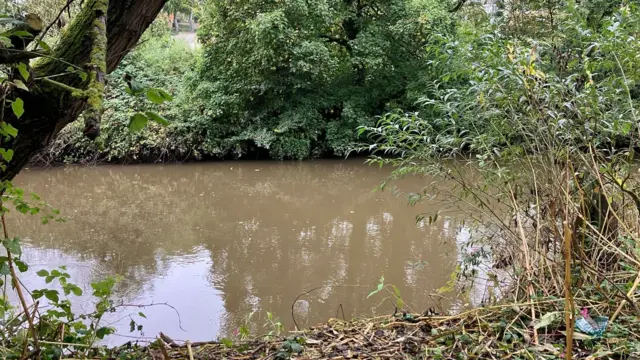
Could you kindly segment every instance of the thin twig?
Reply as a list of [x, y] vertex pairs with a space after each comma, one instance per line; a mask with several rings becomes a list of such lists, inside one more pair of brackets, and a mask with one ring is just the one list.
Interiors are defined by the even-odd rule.
[[[29, 307], [26, 302], [20, 283], [18, 281], [18, 277], [14, 267], [12, 255], [11, 251], [7, 250], [7, 255], [9, 268], [14, 286], [19, 299], [26, 317], [33, 337], [35, 350], [39, 349], [37, 330], [34, 325], [33, 320], [29, 312]], [[5, 215], [6, 214], [2, 213], [1, 218], [4, 236], [5, 240], [9, 238], [6, 224]], [[24, 359], [27, 354], [23, 350], [22, 358]], [[0, 209], [2, 206], [0, 201], [0, 203]]]
[[291, 315], [295, 326], [295, 330], [299, 330], [300, 328], [297, 323], [294, 312], [294, 307], [296, 303], [300, 298], [309, 294], [315, 291], [324, 287], [325, 286], [318, 286], [301, 294], [296, 297], [291, 306]]

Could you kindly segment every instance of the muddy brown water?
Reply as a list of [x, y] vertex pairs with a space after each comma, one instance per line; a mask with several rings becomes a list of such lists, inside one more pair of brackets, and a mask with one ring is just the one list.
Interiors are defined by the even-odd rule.
[[[116, 303], [131, 305], [153, 305], [144, 308], [122, 307], [102, 322], [117, 328], [117, 335], [109, 341], [116, 343], [142, 337], [154, 337], [161, 331], [177, 339], [204, 340], [233, 335], [252, 312], [248, 327], [256, 333], [267, 333], [271, 327], [265, 327], [267, 310], [289, 330], [294, 328], [291, 312], [292, 304], [298, 295], [316, 287], [320, 288], [298, 300], [294, 307], [296, 322], [302, 327], [313, 325], [333, 317], [352, 317], [393, 313], [393, 304], [387, 291], [367, 298], [382, 276], [399, 289], [404, 300], [413, 311], [422, 311], [435, 304], [435, 291], [446, 284], [455, 266], [457, 254], [456, 239], [461, 234], [455, 214], [444, 215], [433, 225], [414, 221], [417, 214], [438, 211], [426, 204], [410, 208], [405, 198], [389, 191], [371, 192], [388, 174], [390, 170], [364, 165], [361, 160], [337, 161], [324, 160], [305, 162], [229, 162], [177, 165], [74, 167], [25, 170], [14, 182], [28, 192], [35, 192], [63, 213], [67, 222], [42, 225], [38, 217], [10, 214], [9, 229], [12, 235], [23, 237], [25, 244], [24, 257], [33, 269], [22, 277], [29, 288], [44, 287], [44, 282], [33, 273], [37, 270], [67, 265], [73, 281], [86, 291], [82, 297], [70, 297], [77, 311], [92, 312], [90, 283], [109, 275], [123, 275], [115, 294]], [[425, 185], [426, 178], [398, 181], [399, 190], [414, 191]], [[142, 333], [128, 331], [131, 318], [144, 326]], [[136, 315], [143, 310], [147, 319]]]

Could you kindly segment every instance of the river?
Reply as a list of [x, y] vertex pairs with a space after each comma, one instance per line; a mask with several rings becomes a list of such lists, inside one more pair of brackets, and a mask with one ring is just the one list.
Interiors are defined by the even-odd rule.
[[[421, 312], [437, 303], [436, 290], [447, 283], [456, 263], [456, 239], [459, 227], [455, 214], [442, 215], [434, 225], [414, 221], [418, 212], [435, 213], [438, 209], [427, 204], [410, 208], [405, 198], [389, 191], [371, 191], [389, 174], [389, 170], [363, 164], [361, 159], [344, 161], [325, 160], [302, 162], [227, 162], [168, 165], [69, 167], [24, 170], [14, 182], [26, 191], [36, 193], [62, 212], [66, 222], [42, 225], [38, 217], [11, 213], [8, 218], [10, 234], [24, 239], [24, 257], [33, 270], [22, 276], [28, 288], [44, 287], [44, 281], [33, 274], [37, 270], [67, 265], [73, 281], [86, 291], [82, 297], [70, 296], [77, 311], [91, 312], [90, 282], [118, 273], [124, 277], [115, 290], [117, 302], [133, 305], [154, 305], [141, 309], [133, 307], [121, 308], [104, 321], [118, 329], [112, 342], [121, 343], [132, 338], [154, 338], [161, 330], [176, 339], [198, 341], [233, 335], [253, 312], [249, 326], [255, 333], [265, 333], [266, 311], [270, 312], [289, 330], [294, 327], [290, 309], [297, 296], [311, 288], [321, 287], [297, 301], [294, 308], [296, 321], [301, 328], [334, 318], [393, 313], [394, 309], [387, 292], [367, 298], [383, 275], [387, 284], [396, 285], [410, 310]], [[428, 180], [414, 178], [397, 182], [399, 190], [418, 191]], [[144, 326], [142, 333], [129, 333], [130, 316]], [[147, 318], [136, 316], [142, 310]]]

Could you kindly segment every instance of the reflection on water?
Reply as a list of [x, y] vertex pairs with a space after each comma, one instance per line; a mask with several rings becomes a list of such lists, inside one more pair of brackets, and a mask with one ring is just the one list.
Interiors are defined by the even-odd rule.
[[[25, 256], [34, 269], [68, 265], [72, 277], [82, 288], [89, 289], [91, 282], [111, 274], [123, 275], [124, 279], [118, 288], [118, 296], [125, 305], [170, 303], [177, 311], [161, 304], [145, 308], [147, 319], [141, 319], [146, 335], [154, 336], [161, 330], [177, 339], [205, 340], [234, 333], [248, 313], [270, 311], [291, 330], [291, 304], [300, 293], [315, 287], [324, 286], [296, 303], [296, 320], [300, 326], [311, 325], [335, 316], [341, 304], [347, 317], [392, 312], [394, 306], [381, 295], [367, 299], [367, 295], [383, 274], [387, 283], [396, 285], [413, 311], [422, 311], [435, 304], [429, 295], [445, 284], [455, 266], [457, 223], [453, 217], [441, 217], [435, 225], [415, 224], [415, 216], [421, 212], [434, 212], [438, 209], [408, 207], [405, 200], [389, 193], [371, 192], [389, 172], [364, 165], [359, 161], [320, 161], [299, 163], [241, 162], [177, 165], [78, 167], [30, 170], [22, 173], [15, 182], [27, 191], [39, 194], [67, 217], [66, 223], [40, 224], [37, 218], [10, 215], [10, 230], [28, 241]], [[140, 308], [128, 307], [108, 318], [121, 335], [128, 335], [129, 314], [137, 314]], [[417, 190], [425, 179], [410, 179], [397, 183], [402, 189]], [[42, 285], [41, 279], [29, 275], [25, 281], [31, 289]], [[92, 310], [89, 298], [83, 297], [78, 306], [86, 311]]]

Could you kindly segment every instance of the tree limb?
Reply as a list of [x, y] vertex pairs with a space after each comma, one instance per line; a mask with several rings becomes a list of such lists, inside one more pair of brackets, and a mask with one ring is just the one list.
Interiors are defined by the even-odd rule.
[[319, 37], [328, 41], [328, 42], [335, 43], [342, 46], [343, 47], [350, 53], [352, 52], [352, 48], [351, 45], [347, 39], [345, 39], [335, 36], [323, 34], [320, 34]]
[[83, 132], [87, 137], [93, 140], [99, 136], [100, 132], [100, 120], [103, 109], [103, 103], [105, 87], [106, 72], [107, 32], [106, 28], [107, 18], [108, 0], [98, 0], [94, 3], [92, 11], [96, 14], [91, 31], [92, 43], [93, 41], [90, 57], [90, 62], [87, 67], [90, 69], [89, 82], [87, 92], [87, 109], [84, 116], [85, 122], [85, 128]]
[[42, 52], [11, 49], [0, 48], [0, 64], [9, 64], [21, 62], [41, 57], [44, 55]]
[[[92, 88], [96, 90], [104, 83], [106, 73], [113, 71], [130, 49], [134, 47], [142, 34], [155, 18], [165, 4], [165, 0], [109, 0], [106, 15], [94, 11], [99, 4], [107, 4], [105, 0], [86, 0], [82, 9], [62, 34], [56, 47], [42, 59], [37, 60], [33, 67], [33, 78], [46, 78], [56, 75], [57, 82], [70, 88], [87, 89]], [[4, 144], [5, 148], [14, 150], [14, 157], [5, 170], [0, 171], [0, 180], [10, 180], [22, 169], [35, 154], [48, 145], [55, 135], [66, 126], [77, 119], [82, 112], [92, 107], [87, 104], [91, 101], [74, 96], [73, 92], [46, 81], [39, 81], [27, 91], [15, 89], [8, 95], [8, 99], [19, 97], [24, 101], [24, 113], [19, 120], [12, 116], [7, 116], [3, 119], [19, 130], [17, 137]], [[95, 29], [99, 18], [102, 25], [101, 38], [102, 44], [101, 58], [93, 52], [96, 35]], [[89, 73], [89, 79], [84, 81], [75, 73], [68, 73], [68, 66], [81, 69]], [[94, 115], [101, 107], [101, 103], [93, 107]]]

